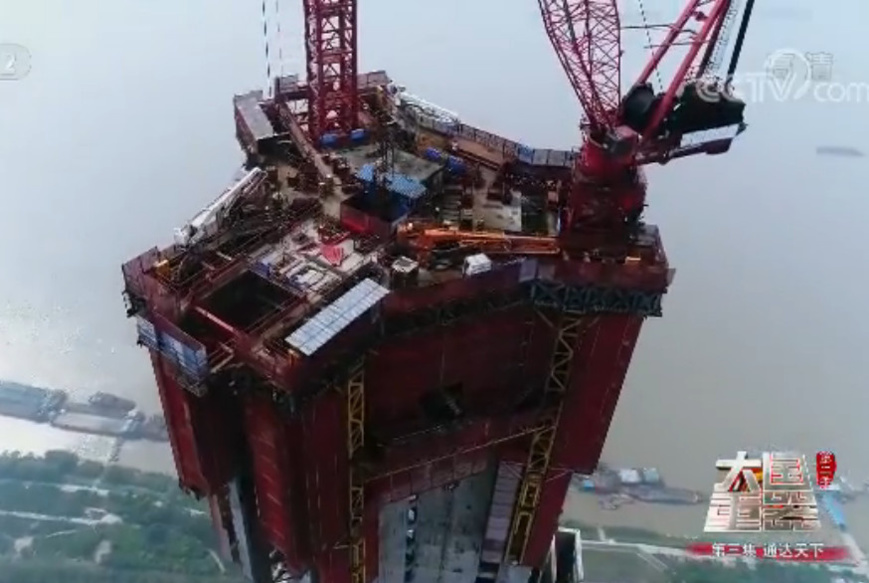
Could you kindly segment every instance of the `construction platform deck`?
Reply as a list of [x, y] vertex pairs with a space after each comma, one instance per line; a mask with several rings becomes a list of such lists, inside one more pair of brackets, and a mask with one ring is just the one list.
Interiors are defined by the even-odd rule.
[[249, 161], [225, 192], [175, 233], [175, 244], [147, 251], [123, 266], [130, 316], [136, 316], [140, 343], [150, 350], [180, 481], [189, 491], [208, 497], [227, 548], [251, 576], [278, 568], [298, 578], [313, 569], [327, 582], [409, 581], [408, 577], [452, 583], [523, 580], [549, 556], [563, 500], [573, 472], [592, 473], [597, 463], [643, 319], [660, 314], [662, 297], [672, 277], [656, 228], [644, 224], [617, 254], [598, 254], [591, 235], [561, 230], [574, 162], [574, 152], [532, 148], [462, 123], [440, 109], [397, 89], [383, 72], [360, 75], [360, 127], [348, 135], [324, 135], [316, 145], [307, 138], [304, 88], [296, 78], [278, 79], [274, 98], [253, 92], [235, 99], [237, 135]]

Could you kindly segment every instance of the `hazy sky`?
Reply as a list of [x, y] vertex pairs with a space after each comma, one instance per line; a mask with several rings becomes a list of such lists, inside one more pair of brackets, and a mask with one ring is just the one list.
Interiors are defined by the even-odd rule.
[[[263, 84], [265, 72], [259, 3], [253, 1], [31, 0], [25, 3], [3, 0], [0, 41], [25, 44], [33, 54], [32, 72], [24, 81], [0, 83], [0, 168], [4, 200], [0, 221], [0, 376], [89, 389], [110, 388], [156, 402], [144, 352], [134, 347], [132, 325], [124, 319], [119, 265], [125, 258], [171, 238], [171, 231], [222, 190], [241, 158], [234, 140], [231, 95]], [[682, 160], [651, 171], [650, 218], [661, 225], [671, 262], [679, 269], [663, 318], [647, 323], [607, 447], [608, 456], [624, 461], [654, 463], [679, 476], [700, 475], [716, 456], [740, 446], [772, 443], [809, 449], [829, 446], [868, 474], [866, 414], [869, 408], [865, 367], [866, 311], [861, 302], [868, 281], [861, 237], [867, 211], [865, 161], [815, 157], [818, 144], [865, 145], [869, 103], [823, 104], [806, 99], [796, 103], [753, 103], [748, 110], [750, 130], [728, 156]], [[361, 70], [383, 68], [414, 92], [462, 114], [467, 121], [531, 144], [562, 147], [575, 143], [579, 109], [544, 35], [534, 0], [361, 1]], [[837, 81], [856, 83], [869, 81], [862, 38], [869, 7], [852, 0], [833, 10], [807, 2], [763, 0], [750, 32], [742, 70], [759, 72], [766, 54], [783, 47], [832, 53]], [[282, 2], [283, 50], [287, 72], [300, 70], [301, 2]], [[645, 1], [651, 20], [663, 20], [677, 11], [681, 1]], [[635, 75], [642, 55], [635, 50], [626, 67], [626, 80]], [[624, 11], [636, 23], [634, 3]]]

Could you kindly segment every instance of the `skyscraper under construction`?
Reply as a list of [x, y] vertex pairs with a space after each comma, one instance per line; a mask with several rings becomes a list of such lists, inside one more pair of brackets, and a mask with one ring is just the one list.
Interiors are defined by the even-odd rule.
[[[229, 188], [176, 232], [173, 245], [152, 249], [123, 265], [129, 316], [136, 317], [139, 343], [149, 348], [181, 487], [208, 500], [226, 549], [256, 583], [305, 578], [331, 583], [372, 583], [525, 581], [537, 575], [564, 581], [574, 577], [572, 538], [554, 535], [572, 474], [592, 472], [597, 464], [644, 318], [661, 315], [661, 299], [673, 277], [656, 228], [639, 219], [645, 203], [645, 180], [638, 165], [691, 154], [726, 152], [733, 135], [686, 146], [680, 134], [742, 125], [742, 107], [733, 100], [701, 104], [694, 94], [628, 92], [616, 120], [612, 109], [583, 102], [591, 121], [579, 152], [532, 148], [463, 123], [455, 114], [408, 92], [382, 72], [356, 72], [355, 0], [306, 0], [307, 81], [291, 76], [276, 79], [269, 91], [235, 96], [236, 131], [247, 161]], [[708, 12], [698, 46], [726, 24], [729, 0], [691, 1]], [[559, 50], [556, 11], [540, 5], [553, 45]], [[614, 4], [613, 0], [582, 0], [589, 4]], [[606, 20], [607, 12], [584, 16]]]

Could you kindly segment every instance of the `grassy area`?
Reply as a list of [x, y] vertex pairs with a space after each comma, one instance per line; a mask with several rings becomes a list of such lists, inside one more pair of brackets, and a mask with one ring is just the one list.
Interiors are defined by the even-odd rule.
[[[11, 453], [0, 455], [0, 510], [41, 515], [48, 519], [0, 515], [0, 583], [44, 583], [61, 580], [66, 583], [186, 583], [213, 581], [239, 583], [237, 572], [231, 565], [227, 575], [222, 574], [225, 565], [214, 559], [217, 540], [205, 503], [182, 495], [171, 477], [82, 461], [69, 452], [51, 452], [42, 458]], [[61, 485], [88, 479], [97, 480], [108, 492], [86, 489], [69, 491]], [[98, 518], [105, 513], [113, 515], [118, 522], [107, 521], [86, 526], [70, 519]]]

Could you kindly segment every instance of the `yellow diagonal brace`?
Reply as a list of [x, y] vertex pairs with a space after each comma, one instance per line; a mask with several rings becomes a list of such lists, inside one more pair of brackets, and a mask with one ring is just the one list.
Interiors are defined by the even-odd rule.
[[522, 563], [544, 483], [549, 467], [563, 404], [563, 397], [569, 386], [571, 369], [579, 338], [595, 322], [579, 312], [564, 311], [559, 319], [555, 345], [552, 356], [549, 374], [544, 392], [544, 409], [533, 433], [527, 461], [525, 465], [506, 547], [506, 560], [511, 563]]
[[347, 444], [349, 468], [349, 523], [351, 583], [366, 583], [365, 564], [365, 543], [362, 525], [364, 518], [364, 489], [362, 477], [356, 465], [357, 456], [365, 445], [365, 387], [364, 360], [360, 359], [350, 370], [346, 387], [347, 429]]

